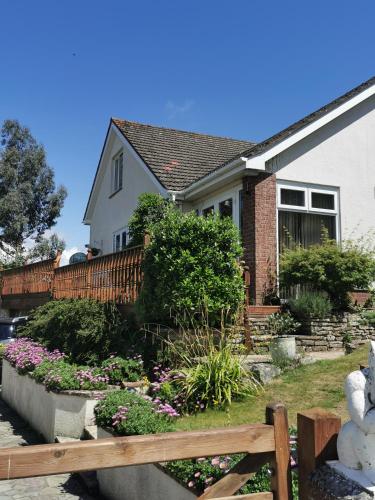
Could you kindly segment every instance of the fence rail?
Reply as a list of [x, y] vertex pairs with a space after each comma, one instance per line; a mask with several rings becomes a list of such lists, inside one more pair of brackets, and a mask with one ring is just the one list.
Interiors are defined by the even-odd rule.
[[142, 281], [141, 265], [143, 258], [144, 247], [142, 245], [129, 248], [125, 250], [75, 264], [59, 267], [59, 259], [49, 260], [12, 269], [1, 271], [1, 296], [7, 296], [45, 292], [50, 293], [52, 298], [56, 299], [69, 298], [91, 298], [101, 301], [115, 301], [120, 304], [134, 303], [138, 296]]
[[227, 498], [236, 493], [263, 464], [269, 462], [274, 472], [271, 479], [271, 492], [238, 496], [234, 498], [249, 498], [261, 500], [288, 500], [292, 498], [289, 452], [289, 440], [287, 414], [284, 406], [280, 404], [268, 406], [266, 412], [266, 424], [243, 425], [236, 427], [194, 432], [178, 432], [154, 435], [119, 437], [61, 444], [51, 444], [14, 448], [0, 449], [0, 479], [10, 479], [49, 475], [134, 465], [138, 465], [209, 456], [246, 453], [244, 459], [240, 462], [219, 481], [208, 489], [199, 498], [203, 499], [216, 498]]

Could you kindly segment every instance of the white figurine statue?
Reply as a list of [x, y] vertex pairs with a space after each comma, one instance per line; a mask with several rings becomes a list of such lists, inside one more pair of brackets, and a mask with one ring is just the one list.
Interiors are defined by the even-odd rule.
[[364, 369], [355, 371], [349, 374], [346, 380], [345, 389], [349, 412], [351, 420], [342, 427], [338, 436], [337, 447], [339, 461], [348, 468], [355, 469], [361, 469], [363, 473], [370, 482], [375, 485], [375, 342], [371, 341], [370, 345], [368, 362], [370, 367]]

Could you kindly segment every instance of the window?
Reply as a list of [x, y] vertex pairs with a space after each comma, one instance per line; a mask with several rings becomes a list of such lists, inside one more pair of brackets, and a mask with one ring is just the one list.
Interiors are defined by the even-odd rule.
[[113, 252], [117, 252], [125, 249], [126, 248], [127, 240], [127, 234], [126, 229], [122, 229], [114, 233], [113, 238]]
[[212, 206], [214, 205], [210, 206], [202, 210], [202, 214], [205, 218], [206, 217], [213, 214], [214, 212], [214, 206]]
[[123, 152], [118, 153], [113, 159], [112, 166], [112, 194], [113, 194], [123, 188]]
[[241, 238], [243, 238], [244, 221], [243, 198], [244, 195], [243, 190], [240, 190], [239, 193], [239, 217], [239, 226]]
[[322, 237], [322, 232], [326, 230], [330, 239], [338, 239], [338, 227], [337, 223], [338, 211], [338, 190], [333, 188], [316, 188], [310, 185], [292, 185], [292, 183], [278, 184], [278, 215], [279, 249], [281, 253], [284, 248], [289, 248], [293, 245], [299, 245], [307, 247], [313, 244], [320, 244]]
[[335, 194], [333, 193], [320, 192], [316, 191], [311, 191], [311, 209], [326, 210], [335, 211]]
[[219, 211], [220, 217], [231, 217], [232, 219], [233, 211], [233, 205], [232, 198], [227, 199], [219, 203]]
[[280, 190], [280, 205], [292, 206], [305, 207], [306, 203], [305, 198], [305, 190], [290, 189], [282, 188]]

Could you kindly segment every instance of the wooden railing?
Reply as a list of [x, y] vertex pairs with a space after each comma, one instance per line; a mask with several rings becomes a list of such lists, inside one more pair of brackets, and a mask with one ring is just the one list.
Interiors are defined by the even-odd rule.
[[8, 295], [38, 293], [51, 291], [54, 275], [54, 268], [57, 262], [53, 259], [52, 259], [16, 268], [1, 271], [1, 295]]
[[9, 296], [19, 294], [30, 294], [42, 292], [50, 292], [53, 299], [71, 298], [91, 298], [101, 301], [115, 301], [120, 304], [134, 303], [138, 296], [142, 280], [141, 264], [143, 259], [144, 246], [135, 246], [122, 251], [82, 262], [65, 266], [59, 267], [59, 259], [49, 260], [12, 269], [1, 271], [1, 296]]
[[119, 252], [107, 255], [83, 262], [65, 266], [55, 269], [53, 293], [53, 298], [57, 299], [68, 298], [92, 298], [101, 301], [114, 301], [121, 304], [128, 303], [134, 303], [138, 295], [142, 280], [141, 265], [143, 258], [143, 246], [136, 246]]
[[245, 425], [205, 431], [165, 433], [165, 434], [109, 438], [91, 441], [71, 442], [60, 444], [51, 444], [14, 448], [0, 449], [0, 479], [11, 479], [95, 470], [107, 468], [146, 464], [237, 453], [246, 453], [245, 457], [219, 481], [207, 489], [199, 498], [204, 499], [217, 498], [228, 499], [244, 485], [263, 464], [270, 463], [272, 469], [271, 484], [272, 491], [247, 495], [239, 495], [234, 498], [261, 500], [288, 500], [292, 498], [288, 425], [286, 409], [282, 404], [268, 406], [266, 412], [266, 424]]

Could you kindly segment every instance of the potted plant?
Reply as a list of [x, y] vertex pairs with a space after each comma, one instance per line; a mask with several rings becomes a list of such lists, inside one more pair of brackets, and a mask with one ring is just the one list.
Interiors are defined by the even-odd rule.
[[294, 334], [300, 326], [300, 323], [295, 320], [289, 311], [284, 313], [275, 313], [268, 317], [268, 328], [273, 337], [273, 338], [270, 344], [270, 350], [273, 362], [279, 366], [290, 361], [295, 359], [296, 355], [296, 343]]

